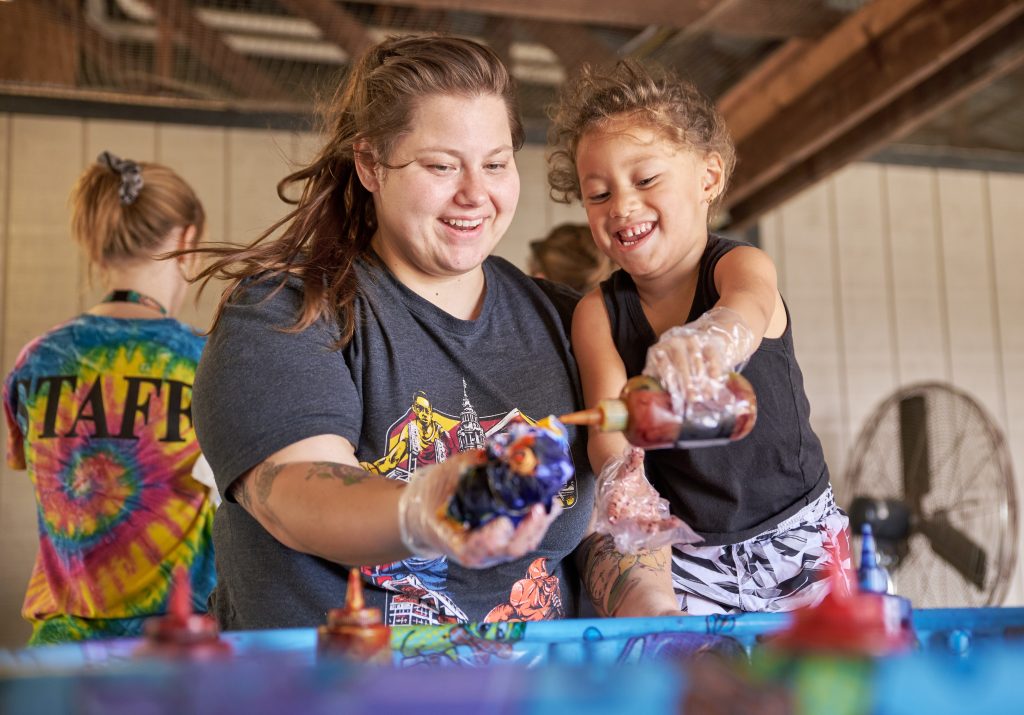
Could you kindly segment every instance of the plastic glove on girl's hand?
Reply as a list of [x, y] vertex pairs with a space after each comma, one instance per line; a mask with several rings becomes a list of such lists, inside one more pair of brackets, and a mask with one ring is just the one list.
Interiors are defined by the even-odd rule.
[[756, 340], [753, 332], [738, 312], [720, 305], [705, 313], [695, 321], [668, 329], [648, 351], [644, 373], [657, 379], [672, 396], [674, 410], [680, 413], [685, 405], [705, 402], [714, 403], [728, 397], [725, 386], [728, 373], [741, 370], [755, 348]]
[[596, 531], [612, 536], [618, 553], [631, 554], [657, 549], [670, 544], [698, 542], [702, 540], [685, 522], [671, 515], [668, 502], [661, 497], [646, 478], [643, 465], [644, 451], [630, 446], [621, 457], [606, 463], [598, 478], [596, 502]]
[[413, 555], [423, 558], [437, 558], [444, 556], [465, 567], [483, 568], [522, 557], [538, 547], [548, 528], [561, 512], [561, 503], [556, 500], [549, 514], [542, 504], [535, 504], [516, 527], [508, 517], [499, 517], [475, 529], [465, 529], [447, 516], [448, 505], [463, 473], [485, 463], [487, 454], [481, 450], [471, 450], [457, 455], [445, 462], [427, 467], [416, 473], [399, 500], [399, 524], [403, 543]]

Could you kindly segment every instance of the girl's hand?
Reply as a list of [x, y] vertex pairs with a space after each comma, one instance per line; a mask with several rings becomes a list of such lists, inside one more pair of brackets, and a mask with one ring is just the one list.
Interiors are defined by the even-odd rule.
[[705, 403], [717, 403], [722, 397], [728, 373], [741, 370], [757, 345], [754, 333], [738, 313], [724, 306], [719, 306], [712, 309], [693, 322], [667, 330], [648, 351], [644, 373], [657, 379], [672, 396], [674, 409], [681, 414], [686, 405]]

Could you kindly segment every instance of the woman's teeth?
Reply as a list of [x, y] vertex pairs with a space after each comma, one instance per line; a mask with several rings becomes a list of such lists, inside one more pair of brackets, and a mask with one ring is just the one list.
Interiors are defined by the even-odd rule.
[[482, 224], [483, 219], [478, 218], [478, 219], [469, 220], [459, 219], [441, 219], [445, 224], [461, 229], [474, 229]]

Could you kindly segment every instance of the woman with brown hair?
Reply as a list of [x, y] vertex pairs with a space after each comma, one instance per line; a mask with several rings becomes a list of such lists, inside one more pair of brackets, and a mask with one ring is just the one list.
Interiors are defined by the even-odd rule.
[[[247, 249], [225, 249], [204, 275], [232, 278], [197, 377], [196, 426], [225, 501], [215, 521], [219, 581], [211, 606], [225, 628], [316, 626], [344, 595], [346, 566], [362, 566], [368, 604], [382, 609], [390, 624], [484, 620], [496, 607], [512, 619], [523, 579], [543, 579], [545, 596], [527, 609], [532, 620], [576, 614], [578, 573], [569, 557], [588, 531], [593, 483], [580, 439], [574, 439], [575, 478], [562, 491], [551, 514], [539, 506], [516, 527], [504, 517], [467, 533], [454, 528], [440, 514], [470, 450], [520, 417], [532, 420], [577, 409], [581, 398], [567, 332], [576, 296], [546, 281], [535, 281], [491, 252], [508, 227], [520, 195], [515, 153], [524, 143], [512, 79], [494, 52], [472, 41], [443, 37], [405, 37], [382, 41], [357, 61], [331, 103], [324, 148], [310, 164], [282, 180], [278, 194], [295, 183], [303, 188], [294, 210]], [[614, 563], [604, 572], [629, 583]]]
[[190, 476], [200, 452], [190, 418], [191, 385], [204, 340], [174, 317], [188, 292], [189, 256], [160, 261], [161, 256], [193, 246], [204, 228], [204, 209], [190, 186], [172, 170], [159, 164], [123, 160], [105, 151], [80, 177], [72, 194], [72, 233], [109, 291], [98, 304], [26, 345], [4, 383], [4, 405], [10, 435], [8, 461], [14, 469], [27, 469], [36, 489], [40, 547], [22, 610], [33, 626], [30, 644], [141, 634], [143, 619], [166, 611], [173, 571], [182, 566], [189, 571], [195, 608], [203, 611], [214, 580], [212, 545], [213, 510], [206, 489]]

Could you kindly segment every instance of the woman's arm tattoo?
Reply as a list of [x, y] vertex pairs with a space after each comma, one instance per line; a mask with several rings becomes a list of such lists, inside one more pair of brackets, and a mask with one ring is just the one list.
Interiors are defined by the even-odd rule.
[[370, 478], [371, 474], [359, 467], [332, 462], [314, 462], [308, 471], [305, 478], [308, 482], [313, 477], [325, 479], [339, 479], [346, 486], [358, 484]]

